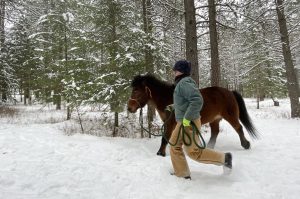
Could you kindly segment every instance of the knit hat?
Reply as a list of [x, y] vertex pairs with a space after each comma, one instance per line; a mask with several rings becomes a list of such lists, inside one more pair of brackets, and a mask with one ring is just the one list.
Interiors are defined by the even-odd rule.
[[191, 71], [191, 63], [189, 61], [185, 60], [180, 60], [176, 62], [173, 68], [173, 71], [178, 71], [184, 74], [186, 74], [190, 75]]

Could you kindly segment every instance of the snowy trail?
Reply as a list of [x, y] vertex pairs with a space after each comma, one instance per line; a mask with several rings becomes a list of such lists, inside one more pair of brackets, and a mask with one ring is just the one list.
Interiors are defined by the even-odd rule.
[[[225, 199], [229, 198], [258, 199], [278, 198], [297, 199], [300, 194], [300, 121], [284, 119], [256, 119], [255, 123], [261, 133], [261, 139], [257, 141], [251, 141], [252, 150], [245, 150], [240, 146], [238, 137], [225, 121], [221, 124], [222, 131], [217, 142], [216, 149], [223, 151], [232, 151], [234, 160], [234, 169], [231, 175], [227, 176], [222, 174], [222, 167], [200, 164], [189, 160], [192, 176], [192, 181], [182, 180], [168, 174], [171, 168], [170, 157], [159, 157], [155, 155], [160, 143], [160, 139], [136, 139], [97, 137], [83, 135], [65, 136], [52, 124], [46, 124], [16, 125], [0, 123], [0, 199], [8, 199], [31, 198], [35, 199], [46, 198], [116, 198], [146, 199], [161, 198], [220, 198]], [[210, 136], [205, 133], [205, 140]]]

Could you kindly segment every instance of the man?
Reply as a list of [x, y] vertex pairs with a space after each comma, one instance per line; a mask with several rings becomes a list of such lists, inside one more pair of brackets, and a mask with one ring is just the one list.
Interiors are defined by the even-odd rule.
[[[183, 145], [188, 156], [192, 159], [198, 162], [217, 165], [222, 165], [225, 171], [231, 171], [232, 167], [232, 157], [231, 153], [223, 153], [207, 148], [203, 149], [199, 148], [195, 142], [199, 145], [200, 141], [198, 136], [193, 137], [193, 133], [191, 129], [191, 121], [195, 124], [199, 131], [201, 127], [200, 112], [203, 105], [203, 99], [195, 82], [190, 76], [191, 68], [191, 63], [185, 60], [180, 60], [175, 63], [173, 69], [175, 76], [175, 83], [176, 87], [173, 96], [174, 102], [175, 116], [177, 123], [175, 128], [172, 133], [170, 140], [171, 143], [176, 143], [176, 145], [170, 147], [170, 154], [172, 163], [174, 170], [174, 174], [178, 177], [182, 177], [186, 179], [191, 179], [190, 175], [190, 171], [183, 151], [182, 146]], [[180, 131], [182, 124], [186, 132], [191, 139], [188, 139], [188, 141], [184, 142], [187, 138]]]

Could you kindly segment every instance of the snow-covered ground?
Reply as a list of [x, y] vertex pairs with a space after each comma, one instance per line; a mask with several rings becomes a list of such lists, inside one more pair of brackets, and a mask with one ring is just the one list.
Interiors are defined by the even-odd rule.
[[[222, 122], [221, 127], [222, 132], [217, 140], [216, 149], [225, 152], [229, 151], [233, 153], [233, 170], [231, 175], [223, 175], [222, 167], [200, 164], [189, 159], [189, 163], [192, 174], [192, 180], [185, 180], [169, 175], [171, 168], [170, 156], [160, 157], [155, 155], [160, 143], [160, 138], [144, 139], [97, 137], [88, 135], [76, 134], [72, 136], [65, 136], [60, 127], [61, 115], [52, 110], [53, 121], [58, 116], [57, 123], [33, 122], [38, 119], [23, 118], [0, 118], [0, 199], [9, 199], [82, 198], [91, 199], [95, 198], [104, 199], [139, 199], [176, 198], [231, 199], [272, 199], [295, 199], [300, 197], [300, 120], [288, 118], [289, 112], [289, 105], [287, 100], [280, 101], [281, 107], [273, 107], [270, 100], [261, 103], [261, 109], [256, 110], [255, 99], [246, 99], [248, 110], [255, 124], [260, 132], [260, 140], [256, 141], [251, 140], [252, 148], [246, 151], [240, 146], [238, 136], [226, 122]], [[205, 133], [204, 136], [207, 141], [210, 134]], [[30, 108], [33, 114], [37, 109]], [[41, 115], [35, 114], [42, 121]], [[44, 116], [48, 118], [50, 113]]]

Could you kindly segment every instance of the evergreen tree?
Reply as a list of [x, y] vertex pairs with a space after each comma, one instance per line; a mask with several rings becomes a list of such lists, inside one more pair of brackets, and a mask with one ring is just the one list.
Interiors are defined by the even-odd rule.
[[282, 97], [285, 93], [285, 81], [283, 68], [280, 65], [281, 58], [278, 55], [278, 40], [276, 37], [278, 32], [274, 31], [274, 21], [268, 19], [275, 17], [268, 12], [270, 8], [269, 3], [264, 1], [257, 1], [255, 2], [245, 2], [240, 11], [241, 20], [240, 20], [238, 25], [239, 27], [238, 32], [241, 43], [240, 47], [241, 51], [238, 53], [238, 62], [240, 66], [243, 91], [248, 96], [256, 96], [258, 100], [263, 100], [264, 96], [275, 97]]
[[10, 56], [10, 64], [14, 70], [14, 74], [18, 81], [18, 86], [20, 93], [24, 95], [24, 104], [27, 104], [27, 99], [29, 100], [28, 104], [31, 104], [31, 97], [34, 90], [38, 88], [38, 86], [36, 83], [37, 73], [36, 75], [37, 69], [37, 65], [39, 61], [34, 54], [34, 49], [33, 44], [29, 38], [29, 28], [27, 19], [23, 15], [23, 17], [19, 19], [17, 25], [12, 28], [9, 35], [8, 46], [9, 44], [8, 52]]

